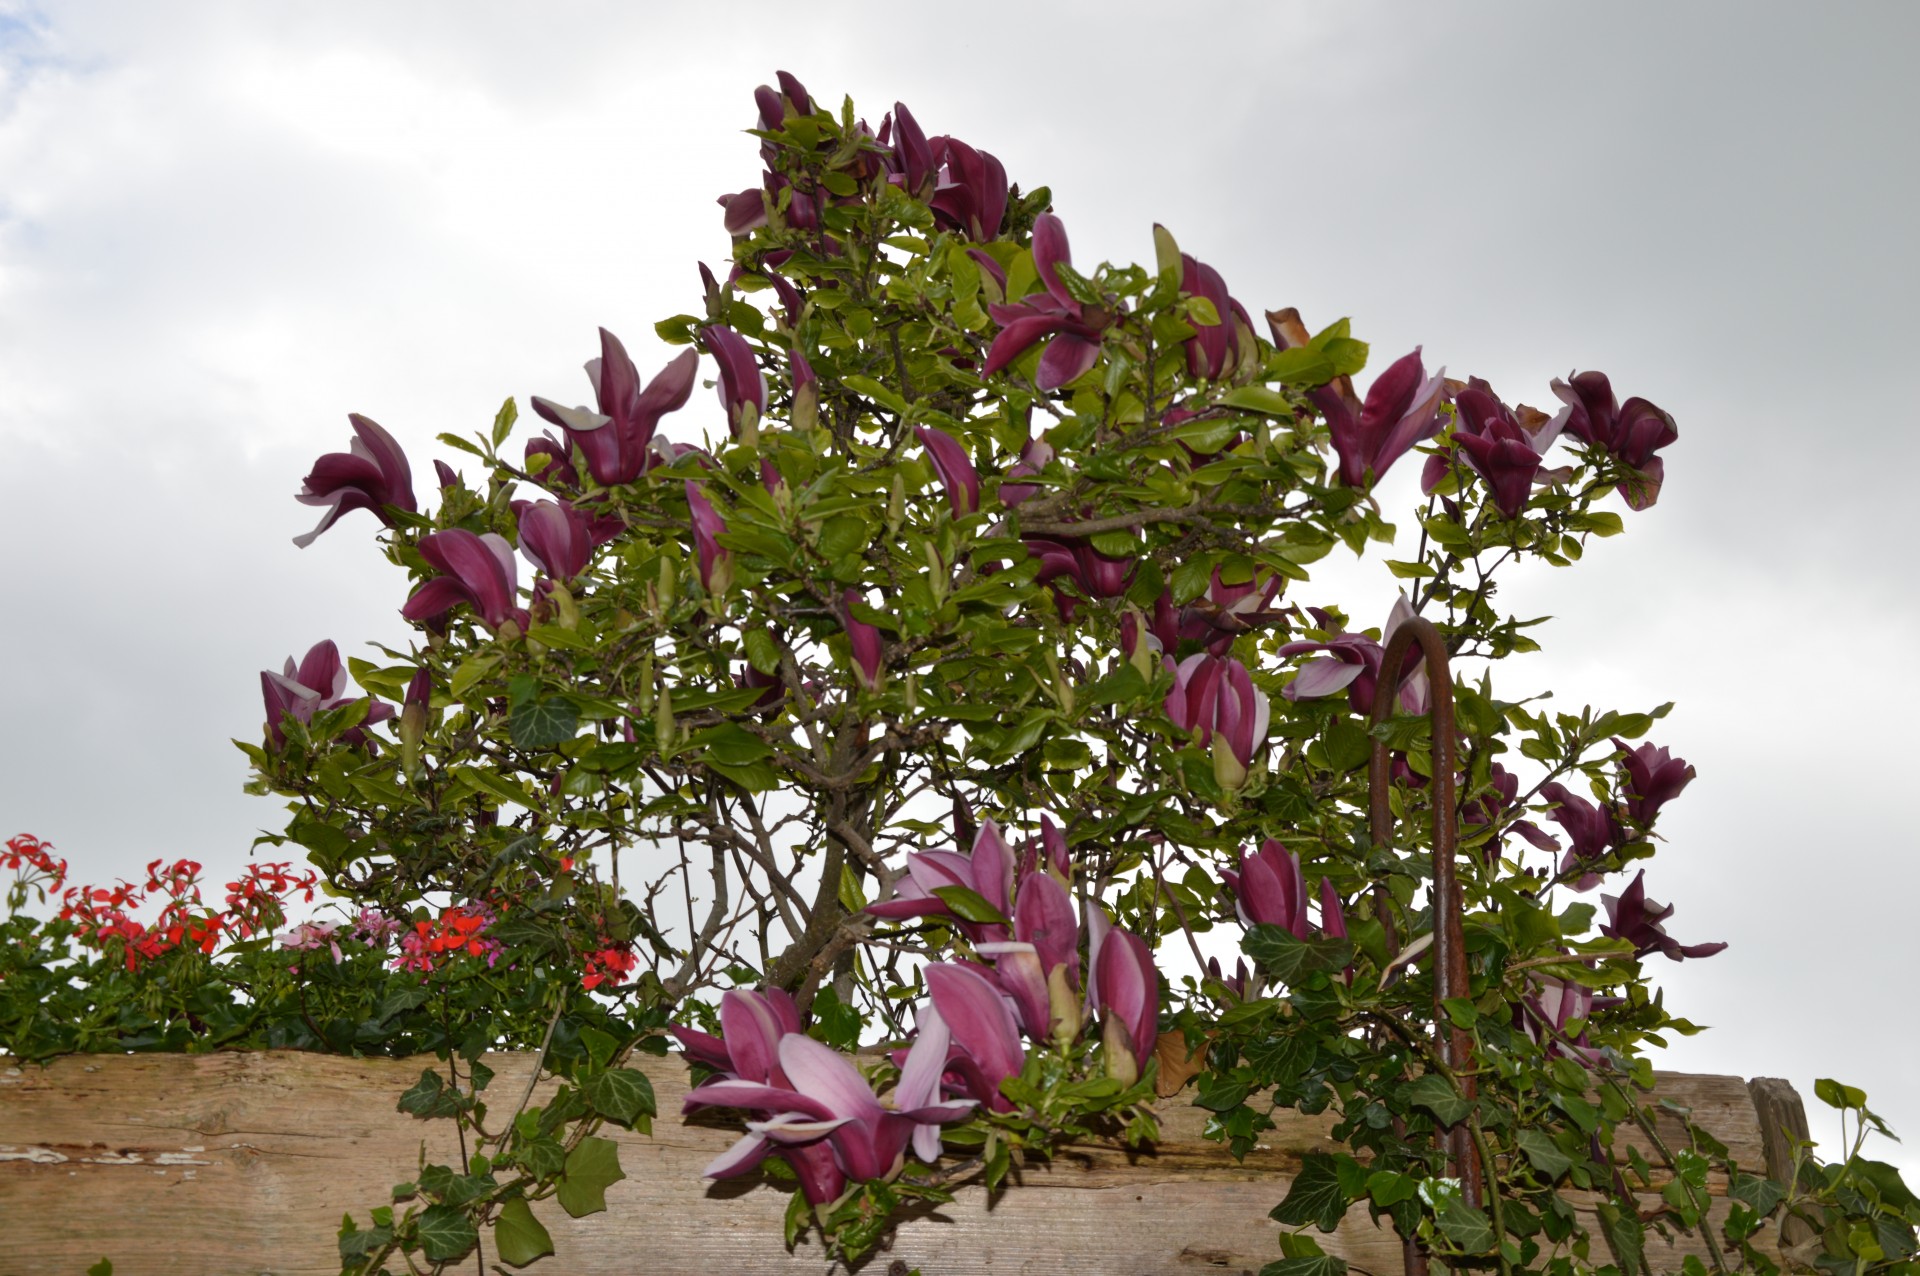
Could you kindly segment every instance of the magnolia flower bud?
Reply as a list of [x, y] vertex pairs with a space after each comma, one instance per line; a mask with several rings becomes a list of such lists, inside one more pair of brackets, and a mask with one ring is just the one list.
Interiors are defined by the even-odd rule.
[[1048, 972], [1047, 983], [1051, 1031], [1054, 1042], [1064, 1050], [1078, 1037], [1083, 1026], [1080, 996], [1071, 984], [1068, 968], [1064, 965], [1056, 965]]
[[1125, 1030], [1118, 1017], [1110, 1015], [1104, 1020], [1102, 1032], [1103, 1056], [1107, 1075], [1126, 1087], [1134, 1085], [1139, 1079], [1139, 1066]]

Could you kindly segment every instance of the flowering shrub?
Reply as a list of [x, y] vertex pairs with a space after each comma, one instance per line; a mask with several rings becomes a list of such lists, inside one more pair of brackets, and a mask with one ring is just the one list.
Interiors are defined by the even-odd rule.
[[[1046, 187], [1023, 188], [987, 150], [925, 130], [903, 104], [872, 126], [785, 76], [755, 95], [761, 176], [719, 202], [731, 258], [656, 335], [682, 350], [649, 378], [605, 329], [586, 368], [593, 406], [533, 396], [542, 431], [517, 443], [513, 400], [475, 437], [441, 436], [477, 473], [436, 462], [437, 499], [419, 500], [408, 458], [382, 426], [355, 414], [350, 450], [318, 459], [299, 496], [327, 513], [299, 542], [378, 522], [412, 645], [343, 663], [331, 640], [267, 675], [252, 786], [289, 802], [284, 835], [358, 917], [285, 924], [265, 902], [317, 884], [268, 865], [230, 893], [221, 933], [255, 980], [223, 1039], [440, 1054], [400, 1107], [462, 1124], [468, 1165], [430, 1165], [339, 1237], [343, 1273], [465, 1261], [486, 1231], [509, 1264], [552, 1252], [533, 1204], [590, 1214], [621, 1171], [602, 1122], [649, 1128], [654, 1096], [630, 1054], [677, 1044], [703, 1075], [686, 1105], [735, 1112], [742, 1137], [707, 1173], [794, 1182], [786, 1243], [810, 1233], [849, 1263], [884, 1243], [892, 1211], [1086, 1139], [1151, 1140], [1151, 1099], [1192, 1087], [1215, 1139], [1244, 1156], [1282, 1107], [1334, 1112], [1344, 1151], [1311, 1154], [1273, 1216], [1291, 1228], [1272, 1273], [1341, 1272], [1309, 1237], [1363, 1201], [1406, 1239], [1410, 1263], [1536, 1271], [1637, 1270], [1647, 1226], [1706, 1230], [1717, 1264], [1775, 1265], [1753, 1242], [1782, 1200], [1703, 1137], [1670, 1148], [1648, 1116], [1649, 1046], [1693, 1029], [1656, 995], [1646, 959], [1710, 957], [1721, 945], [1680, 942], [1643, 884], [1661, 814], [1694, 770], [1645, 739], [1668, 710], [1551, 712], [1494, 678], [1504, 657], [1536, 649], [1537, 620], [1505, 611], [1497, 581], [1517, 563], [1572, 564], [1662, 494], [1673, 418], [1589, 370], [1543, 386], [1551, 414], [1402, 354], [1360, 388], [1372, 353], [1344, 318], [1315, 331], [1291, 308], [1253, 317], [1219, 273], [1154, 225], [1152, 265], [1076, 264]], [[1310, 592], [1315, 561], [1379, 544], [1406, 592], [1388, 617], [1353, 617]], [[484, 1124], [487, 1048], [528, 1047], [568, 1082], [551, 1101]], [[1858, 1210], [1878, 1256], [1827, 1226], [1827, 1253], [1890, 1270], [1913, 1252], [1892, 1187]], [[1386, 518], [1375, 487], [1408, 456], [1420, 456], [1420, 503], [1404, 533]], [[46, 933], [99, 946], [128, 901], [108, 892]], [[31, 1053], [100, 1042], [35, 1020], [8, 1033]], [[1709, 1228], [1705, 1169], [1716, 1155], [1743, 1210]], [[722, 410], [703, 434], [688, 409], [704, 371]], [[1624, 1124], [1651, 1138], [1658, 1168], [1614, 1140]], [[1446, 886], [1434, 824], [1464, 852]], [[1573, 1203], [1598, 1192], [1600, 1233], [1589, 1236]]]

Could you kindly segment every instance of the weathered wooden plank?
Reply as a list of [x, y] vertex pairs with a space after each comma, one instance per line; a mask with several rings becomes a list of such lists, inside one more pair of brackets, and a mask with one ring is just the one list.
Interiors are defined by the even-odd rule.
[[[120, 1276], [181, 1272], [323, 1276], [336, 1271], [331, 1237], [345, 1211], [361, 1219], [427, 1157], [457, 1162], [452, 1123], [417, 1121], [394, 1110], [394, 1097], [418, 1076], [423, 1062], [277, 1053], [178, 1056], [79, 1056], [43, 1066], [0, 1064], [0, 1274], [71, 1276], [106, 1255]], [[1258, 1151], [1239, 1164], [1199, 1136], [1206, 1114], [1178, 1098], [1163, 1105], [1163, 1139], [1151, 1155], [1087, 1148], [1017, 1172], [1021, 1184], [989, 1205], [980, 1189], [903, 1224], [874, 1273], [896, 1259], [934, 1276], [1079, 1270], [1137, 1273], [1252, 1272], [1278, 1257], [1277, 1226], [1266, 1218], [1307, 1151], [1331, 1148], [1328, 1118], [1286, 1114]], [[698, 1170], [737, 1136], [724, 1122], [677, 1119], [687, 1072], [675, 1061], [646, 1060], [664, 1114], [651, 1138], [620, 1134], [626, 1179], [608, 1192], [610, 1212], [574, 1221], [549, 1202], [537, 1207], [561, 1251], [548, 1268], [574, 1274], [819, 1272], [824, 1264], [816, 1246], [788, 1255], [779, 1243], [785, 1193], [746, 1181], [707, 1185]], [[1662, 1074], [1661, 1094], [1689, 1106], [1744, 1165], [1766, 1165], [1763, 1133], [1745, 1083], [1737, 1078]], [[1376, 1273], [1399, 1270], [1398, 1242], [1355, 1209], [1326, 1248]], [[507, 1104], [526, 1082], [530, 1057], [493, 1056], [495, 1105]], [[1682, 1248], [1658, 1261], [1677, 1270]]]

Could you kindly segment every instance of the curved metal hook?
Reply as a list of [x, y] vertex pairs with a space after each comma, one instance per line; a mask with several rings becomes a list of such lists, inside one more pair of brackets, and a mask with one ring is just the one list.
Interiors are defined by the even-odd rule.
[[[1401, 625], [1386, 642], [1370, 720], [1376, 726], [1388, 720], [1398, 702], [1401, 673], [1409, 649], [1417, 644], [1424, 658], [1431, 688], [1429, 713], [1432, 741], [1431, 805], [1433, 820], [1433, 920], [1435, 975], [1434, 1007], [1438, 1054], [1458, 1078], [1464, 1097], [1473, 1100], [1478, 1088], [1471, 1073], [1472, 1049], [1470, 1034], [1453, 1026], [1442, 1004], [1447, 999], [1470, 995], [1462, 919], [1463, 907], [1456, 862], [1457, 833], [1456, 738], [1451, 679], [1444, 637], [1430, 621], [1415, 616]], [[1392, 828], [1387, 744], [1376, 737], [1372, 743], [1368, 771], [1370, 834], [1374, 847], [1389, 845]], [[1481, 1167], [1466, 1124], [1446, 1128], [1445, 1139], [1452, 1176], [1460, 1178], [1467, 1203], [1479, 1207], [1484, 1193]]]

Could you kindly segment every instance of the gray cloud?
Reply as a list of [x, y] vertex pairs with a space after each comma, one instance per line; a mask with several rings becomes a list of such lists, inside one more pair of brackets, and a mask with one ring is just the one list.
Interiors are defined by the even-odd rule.
[[[1657, 736], [1700, 766], [1648, 881], [1686, 939], [1730, 939], [1728, 954], [1667, 973], [1670, 1002], [1715, 1031], [1674, 1046], [1672, 1066], [1862, 1084], [1899, 1130], [1920, 1131], [1910, 1006], [1920, 859], [1900, 805], [1918, 632], [1903, 513], [1915, 452], [1902, 367], [1914, 346], [1915, 83], [1904, 64], [1920, 23], [1908, 5], [1304, 6], [985, 5], [934, 26], [877, 4], [802, 20], [790, 7], [612, 8], [428, 4], [282, 8], [79, 2], [0, 18], [0, 550], [16, 611], [0, 639], [0, 701], [9, 707], [0, 808], [102, 877], [175, 853], [231, 868], [275, 810], [238, 792], [243, 766], [225, 739], [258, 732], [256, 671], [322, 637], [404, 643], [396, 586], [357, 515], [303, 554], [287, 544], [309, 515], [287, 499], [313, 455], [341, 445], [349, 408], [387, 423], [424, 467], [435, 433], [480, 428], [506, 395], [574, 395], [597, 322], [624, 333], [646, 368], [664, 359], [650, 324], [692, 304], [694, 259], [727, 253], [711, 197], [753, 180], [749, 90], [781, 65], [876, 117], [899, 95], [925, 123], [995, 149], [1018, 180], [1050, 182], [1081, 259], [1145, 257], [1158, 219], [1255, 306], [1298, 305], [1313, 322], [1344, 315], [1387, 358], [1423, 342], [1429, 359], [1541, 404], [1551, 375], [1598, 366], [1680, 418], [1665, 501], [1570, 573], [1531, 572], [1508, 588], [1513, 609], [1555, 616], [1544, 652], [1502, 674], [1511, 692], [1551, 687], [1571, 703], [1680, 704]], [[1391, 584], [1334, 563], [1312, 593], [1377, 617]], [[1410, 506], [1410, 476], [1397, 474], [1386, 507]]]

